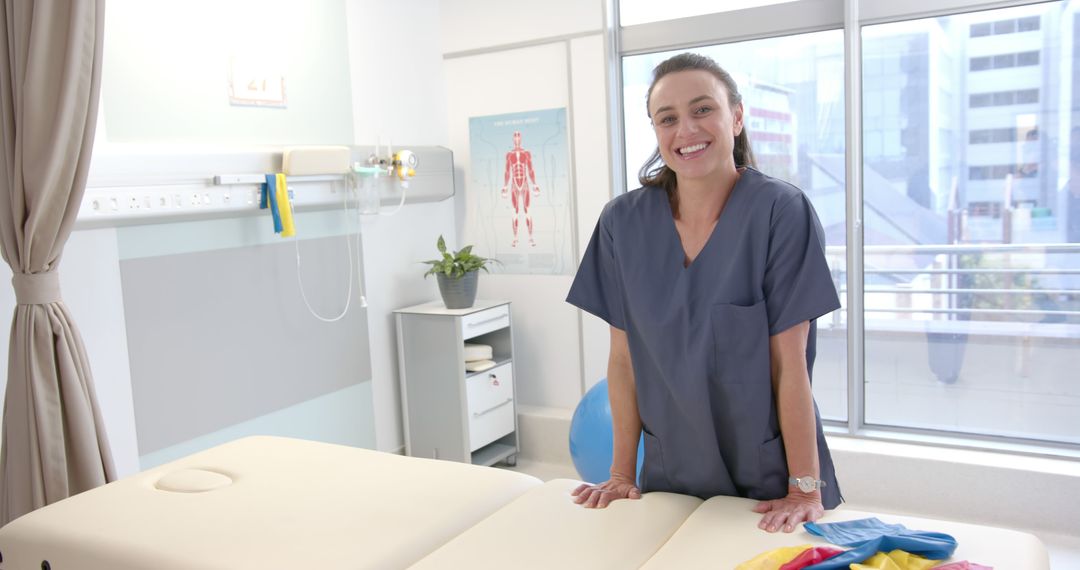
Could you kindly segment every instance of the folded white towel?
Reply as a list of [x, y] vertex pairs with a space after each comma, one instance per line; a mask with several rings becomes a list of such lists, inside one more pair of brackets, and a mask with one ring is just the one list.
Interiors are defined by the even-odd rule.
[[491, 360], [478, 360], [465, 363], [465, 370], [471, 372], [480, 372], [492, 368], [497, 364]]
[[493, 357], [493, 350], [492, 346], [482, 344], [464, 343], [464, 360], [467, 362], [483, 360], [491, 360]]

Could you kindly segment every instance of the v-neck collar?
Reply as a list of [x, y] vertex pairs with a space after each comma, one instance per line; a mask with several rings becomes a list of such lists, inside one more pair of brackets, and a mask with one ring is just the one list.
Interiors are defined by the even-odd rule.
[[697, 265], [699, 260], [710, 247], [724, 220], [729, 217], [728, 212], [731, 208], [732, 202], [736, 195], [741, 193], [737, 191], [752, 168], [746, 165], [742, 170], [723, 206], [719, 216], [703, 246], [694, 258], [689, 264], [686, 263], [687, 255], [682, 240], [675, 222], [674, 214], [667, 192], [661, 192], [668, 215], [668, 225], [673, 236], [678, 255], [678, 267], [683, 271], [688, 271]]

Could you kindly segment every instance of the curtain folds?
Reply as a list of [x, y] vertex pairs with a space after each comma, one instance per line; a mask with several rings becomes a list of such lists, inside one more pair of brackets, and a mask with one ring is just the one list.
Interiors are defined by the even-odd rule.
[[0, 20], [0, 249], [12, 272], [17, 305], [11, 328], [9, 363], [0, 446], [0, 525], [40, 507], [115, 479], [115, 472], [94, 390], [92, 375], [79, 332], [61, 297], [57, 271], [64, 246], [71, 233], [84, 192], [94, 139], [100, 88], [104, 10], [104, 0], [4, 0]]

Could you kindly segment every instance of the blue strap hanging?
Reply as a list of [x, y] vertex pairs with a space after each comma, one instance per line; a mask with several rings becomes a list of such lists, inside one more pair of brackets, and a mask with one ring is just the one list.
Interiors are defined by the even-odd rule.
[[280, 233], [284, 230], [280, 214], [278, 201], [276, 196], [277, 186], [277, 174], [266, 174], [264, 183], [260, 185], [260, 209], [270, 208], [273, 221], [274, 229], [275, 233]]

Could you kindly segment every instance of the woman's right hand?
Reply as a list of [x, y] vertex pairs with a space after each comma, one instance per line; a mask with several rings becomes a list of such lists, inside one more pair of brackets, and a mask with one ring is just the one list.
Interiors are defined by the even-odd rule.
[[596, 484], [584, 483], [573, 490], [571, 494], [574, 498], [575, 503], [580, 504], [587, 508], [604, 508], [614, 500], [623, 499], [641, 499], [641, 493], [633, 479], [623, 476], [616, 475], [604, 483]]

